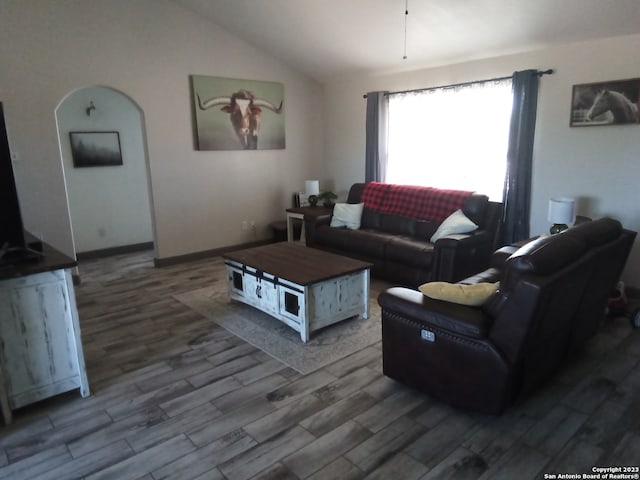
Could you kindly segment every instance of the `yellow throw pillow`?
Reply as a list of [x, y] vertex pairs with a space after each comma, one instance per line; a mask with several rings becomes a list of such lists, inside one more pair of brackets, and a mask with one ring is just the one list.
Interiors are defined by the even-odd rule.
[[493, 283], [480, 283], [468, 285], [466, 284], [455, 284], [444, 282], [430, 282], [419, 286], [418, 289], [426, 296], [431, 298], [459, 304], [471, 306], [480, 306], [492, 295], [496, 292], [499, 286], [499, 282]]

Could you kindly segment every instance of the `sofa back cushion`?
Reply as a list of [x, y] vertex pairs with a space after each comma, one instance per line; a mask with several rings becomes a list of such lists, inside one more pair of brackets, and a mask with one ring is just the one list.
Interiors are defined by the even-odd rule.
[[[388, 184], [376, 182], [368, 182], [363, 189], [360, 199], [366, 207], [383, 213], [413, 218], [419, 220], [429, 220], [437, 222], [441, 222], [457, 209], [464, 209], [468, 198], [472, 195], [472, 192], [453, 190], [445, 190], [428, 187]], [[471, 212], [474, 216], [480, 206], [472, 206]]]
[[618, 237], [623, 230], [620, 222], [614, 219], [605, 217], [594, 221], [588, 221], [572, 227], [564, 232], [564, 234], [577, 235], [584, 239], [588, 246], [598, 246], [611, 241]]
[[362, 203], [362, 194], [366, 185], [365, 183], [354, 183], [350, 188], [347, 198], [347, 203]]
[[360, 201], [364, 203], [366, 207], [378, 211], [382, 211], [382, 207], [386, 200], [387, 194], [391, 185], [378, 182], [368, 182], [362, 186], [360, 193]]
[[366, 229], [381, 229], [381, 214], [374, 210], [365, 206], [363, 210], [361, 221], [361, 228]]
[[380, 216], [380, 229], [386, 232], [399, 235], [405, 235], [416, 236], [416, 220], [409, 217], [382, 213]]
[[415, 225], [415, 231], [416, 229], [415, 237], [428, 241], [438, 229], [439, 223], [437, 222], [426, 220], [416, 220]]
[[[419, 222], [409, 217], [381, 213], [369, 208], [364, 207], [361, 222], [361, 228], [367, 230], [379, 230], [393, 234], [414, 236], [418, 236], [417, 225], [426, 223], [428, 222]], [[420, 237], [426, 239], [429, 237]]]
[[[489, 201], [487, 195], [474, 194], [467, 197], [462, 207], [462, 210], [465, 215], [482, 229], [486, 229], [490, 227], [485, 224], [485, 220]], [[492, 228], [497, 229], [497, 224]]]
[[507, 261], [502, 285], [506, 288], [517, 283], [526, 272], [537, 275], [548, 275], [571, 263], [584, 254], [587, 246], [584, 240], [578, 237], [570, 237], [566, 235], [558, 234], [559, 235], [541, 237], [526, 244], [511, 255]]

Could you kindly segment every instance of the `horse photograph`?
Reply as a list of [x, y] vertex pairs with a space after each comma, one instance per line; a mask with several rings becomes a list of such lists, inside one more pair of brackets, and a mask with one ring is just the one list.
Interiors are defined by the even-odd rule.
[[636, 124], [640, 123], [640, 79], [623, 80], [577, 85], [573, 85], [570, 126], [594, 126], [605, 125]]

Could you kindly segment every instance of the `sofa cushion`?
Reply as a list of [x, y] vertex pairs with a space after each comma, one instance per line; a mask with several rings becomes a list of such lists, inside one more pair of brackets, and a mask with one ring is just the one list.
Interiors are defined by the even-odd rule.
[[479, 225], [486, 229], [489, 225], [483, 225], [490, 203], [486, 195], [478, 194], [475, 193], [467, 198], [462, 209], [465, 215], [475, 223]]
[[365, 184], [361, 194], [361, 202], [365, 203], [365, 206], [377, 211], [381, 211], [383, 206], [385, 205], [386, 197], [391, 184], [389, 184], [378, 182], [369, 182]]
[[398, 215], [386, 214], [380, 214], [380, 229], [385, 232], [401, 235], [415, 235], [416, 231], [416, 221], [412, 218]]
[[361, 220], [361, 228], [366, 229], [381, 229], [381, 214], [373, 209], [369, 208], [365, 205], [362, 215]]
[[582, 255], [587, 247], [585, 241], [577, 235], [571, 235], [557, 234], [557, 235], [541, 237], [528, 243], [523, 246], [510, 256], [506, 263], [507, 268], [507, 272], [516, 272], [514, 271], [533, 273], [539, 275], [545, 275], [558, 270], [564, 266], [572, 263]]
[[386, 261], [429, 270], [431, 268], [433, 257], [434, 245], [425, 241], [409, 236], [396, 235], [389, 239], [385, 246], [384, 255]]
[[361, 200], [366, 206], [379, 212], [404, 216], [422, 220], [432, 220], [440, 223], [449, 215], [456, 210], [464, 207], [473, 192], [454, 190], [447, 190], [428, 187], [406, 185], [388, 184], [377, 182], [368, 182], [362, 191]]
[[448, 217], [442, 223], [431, 237], [430, 242], [435, 243], [438, 239], [451, 234], [459, 234], [468, 233], [478, 229], [478, 225], [472, 222], [461, 210], [457, 210]]
[[523, 275], [532, 274], [538, 276], [548, 275], [574, 263], [582, 256], [587, 249], [586, 242], [578, 235], [557, 234], [550, 236], [541, 237], [524, 245], [509, 257], [505, 264], [504, 273], [501, 284], [503, 290], [510, 291], [514, 285], [520, 281]]
[[350, 188], [347, 197], [347, 203], [359, 203], [364, 202], [362, 196], [366, 183], [354, 183]]
[[436, 222], [427, 220], [417, 220], [415, 226], [415, 236], [420, 239], [430, 239], [437, 229], [440, 223]]
[[355, 230], [359, 229], [361, 224], [361, 220], [364, 204], [362, 203], [354, 204], [336, 203], [334, 207], [330, 224], [331, 227], [347, 227], [348, 229]]
[[[480, 309], [463, 307], [449, 302], [434, 302], [419, 291], [413, 289], [398, 287], [392, 287], [378, 295], [378, 302], [383, 310], [383, 326], [385, 322], [385, 317], [389, 318], [388, 312], [392, 312], [394, 316], [411, 319], [428, 328], [432, 325], [451, 333], [467, 337], [485, 339], [491, 326], [491, 319]], [[386, 335], [383, 329], [383, 344]], [[409, 370], [413, 367], [407, 366]]]
[[493, 296], [498, 289], [499, 283], [454, 284], [446, 282], [430, 282], [419, 286], [418, 289], [425, 295], [431, 298], [464, 305], [473, 306], [480, 306]]
[[613, 240], [620, 236], [622, 229], [620, 222], [614, 219], [605, 217], [594, 221], [578, 224], [562, 233], [566, 235], [578, 235], [582, 237], [590, 247], [597, 246]]
[[318, 245], [345, 252], [347, 254], [354, 254], [374, 259], [380, 259], [384, 258], [384, 254], [385, 244], [394, 236], [373, 230], [350, 230], [344, 227], [338, 228], [330, 227], [325, 225], [317, 228], [315, 233], [314, 240]]
[[390, 213], [412, 217], [418, 219], [430, 220], [441, 222], [456, 210], [462, 208], [466, 200], [471, 194], [471, 192], [452, 190], [445, 190], [428, 187], [424, 187], [401, 185], [391, 185], [381, 211], [385, 213]]

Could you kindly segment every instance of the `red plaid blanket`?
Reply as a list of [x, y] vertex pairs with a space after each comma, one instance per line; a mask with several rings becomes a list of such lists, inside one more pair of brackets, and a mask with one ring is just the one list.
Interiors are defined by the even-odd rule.
[[388, 184], [376, 182], [369, 182], [365, 187], [361, 196], [361, 200], [367, 207], [383, 213], [395, 214], [415, 218], [421, 220], [428, 220], [442, 223], [452, 212], [462, 208], [466, 200], [473, 192], [454, 190], [445, 190], [428, 187]]
[[361, 196], [361, 200], [365, 205], [367, 207], [377, 211], [380, 211], [383, 207], [387, 192], [392, 184], [388, 184], [376, 182], [368, 182], [364, 188]]

